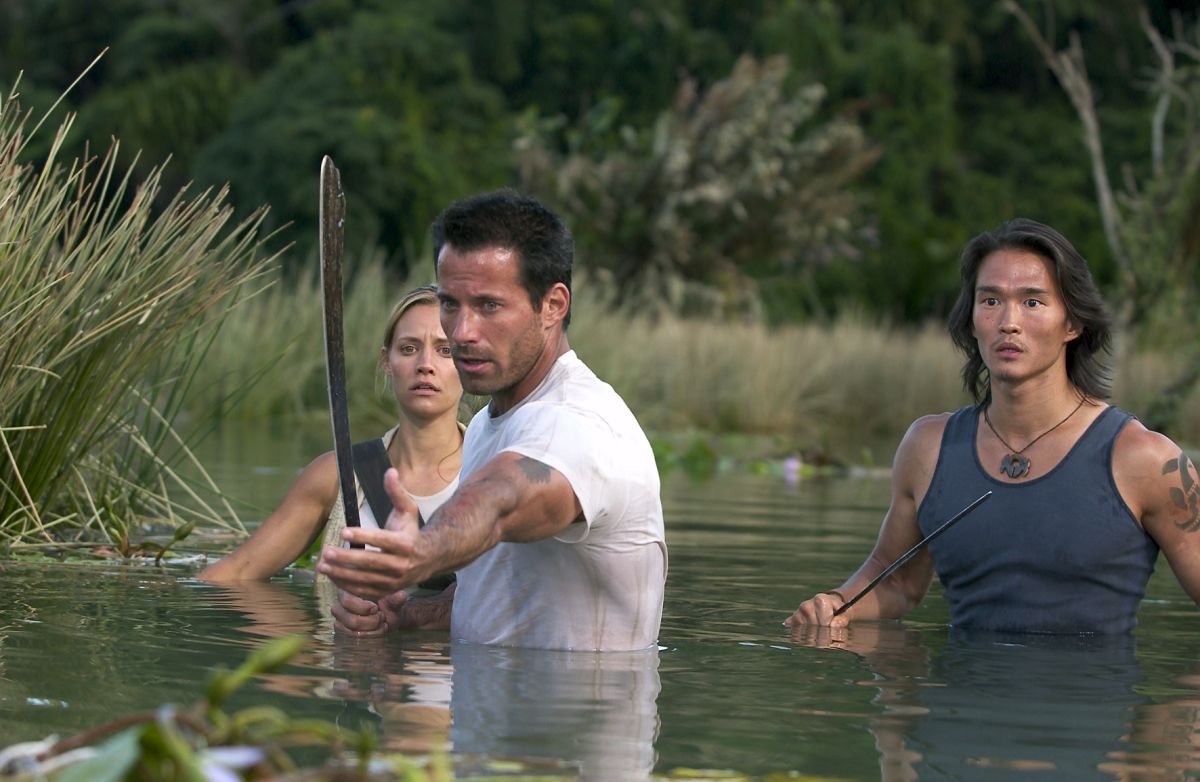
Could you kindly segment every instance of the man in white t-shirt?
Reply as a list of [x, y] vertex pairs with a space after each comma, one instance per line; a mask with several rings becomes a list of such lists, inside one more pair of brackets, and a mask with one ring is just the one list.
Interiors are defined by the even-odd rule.
[[[466, 433], [460, 489], [418, 530], [415, 509], [392, 470], [384, 480], [396, 508], [383, 530], [346, 529], [344, 539], [380, 550], [325, 548], [319, 568], [344, 591], [334, 613], [342, 629], [369, 634], [399, 627], [450, 627], [454, 640], [555, 649], [632, 650], [654, 645], [659, 630], [667, 561], [657, 468], [646, 436], [622, 399], [575, 356], [567, 341], [571, 299], [572, 238], [559, 219], [536, 200], [507, 189], [459, 201], [438, 217], [433, 226], [442, 321], [465, 391], [491, 395], [491, 403], [474, 417]], [[436, 599], [407, 598], [399, 589], [449, 571], [458, 571], [458, 584]]]

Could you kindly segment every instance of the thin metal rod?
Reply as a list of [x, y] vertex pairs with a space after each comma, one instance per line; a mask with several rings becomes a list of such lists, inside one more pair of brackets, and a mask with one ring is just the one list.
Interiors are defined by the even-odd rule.
[[838, 616], [850, 608], [871, 591], [880, 583], [928, 545], [933, 540], [963, 518], [989, 498], [993, 492], [989, 490], [960, 511], [953, 517], [944, 523], [915, 545], [878, 575], [857, 594], [833, 612], [833, 616]]

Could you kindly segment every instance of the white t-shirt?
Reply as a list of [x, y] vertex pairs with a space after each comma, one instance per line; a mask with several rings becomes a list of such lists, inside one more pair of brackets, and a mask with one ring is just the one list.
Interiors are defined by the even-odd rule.
[[556, 537], [530, 543], [501, 543], [459, 571], [452, 613], [452, 637], [469, 642], [554, 649], [601, 650], [640, 650], [655, 643], [660, 625], [667, 561], [659, 479], [652, 449], [634, 415], [611, 387], [600, 379], [570, 351], [559, 358], [539, 387], [512, 409], [493, 419], [486, 407], [473, 417], [466, 434], [461, 476], [463, 481], [501, 452], [515, 452], [547, 464], [568, 479], [585, 516]]

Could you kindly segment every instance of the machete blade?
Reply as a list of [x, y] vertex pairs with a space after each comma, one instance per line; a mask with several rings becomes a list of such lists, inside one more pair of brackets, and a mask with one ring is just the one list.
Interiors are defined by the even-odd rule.
[[347, 526], [357, 527], [360, 523], [355, 487], [348, 413], [344, 351], [342, 289], [342, 272], [345, 202], [340, 173], [328, 155], [321, 162], [319, 223], [320, 239], [320, 261], [322, 276], [322, 297], [324, 313], [324, 335], [329, 403], [337, 468]]

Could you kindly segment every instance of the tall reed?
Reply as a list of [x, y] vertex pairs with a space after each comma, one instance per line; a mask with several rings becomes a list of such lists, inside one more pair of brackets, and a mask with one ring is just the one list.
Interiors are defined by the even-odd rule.
[[[891, 330], [871, 323], [866, 317], [849, 315], [828, 326], [808, 325], [777, 328], [663, 317], [653, 320], [627, 317], [605, 309], [584, 278], [577, 287], [570, 341], [583, 358], [622, 394], [646, 427], [661, 433], [685, 430], [777, 436], [781, 448], [831, 447], [848, 434], [856, 442], [897, 437], [911, 418], [932, 410], [950, 409], [962, 403], [957, 360], [947, 339], [938, 328]], [[220, 414], [240, 421], [278, 416], [320, 418], [327, 416], [320, 319], [320, 292], [313, 275], [303, 275], [297, 279], [283, 280], [228, 316], [214, 344], [191, 400], [196, 415]], [[394, 404], [380, 383], [377, 368], [378, 349], [390, 305], [408, 286], [427, 282], [433, 271], [425, 270], [407, 283], [389, 277], [378, 254], [353, 261], [354, 273], [346, 289], [347, 370], [355, 438], [368, 436], [394, 416]], [[247, 388], [238, 399], [225, 398], [220, 389]], [[858, 459], [858, 452], [841, 455]]]
[[[327, 395], [322, 330], [322, 305], [316, 258], [309, 263], [309, 272], [285, 278], [277, 267], [266, 275], [272, 284], [229, 314], [210, 324], [215, 337], [205, 362], [199, 367], [188, 406], [197, 417], [260, 421], [270, 418], [328, 418]], [[353, 437], [364, 440], [376, 428], [387, 425], [395, 418], [395, 403], [383, 385], [378, 356], [391, 307], [409, 285], [387, 272], [381, 253], [347, 259], [344, 322], [347, 382]], [[423, 278], [413, 275], [413, 286], [431, 281], [431, 270]]]
[[[577, 282], [570, 341], [585, 361], [622, 394], [645, 427], [661, 434], [684, 431], [745, 434], [775, 438], [779, 452], [819, 448], [845, 460], [858, 460], [863, 442], [893, 448], [911, 421], [924, 414], [955, 409], [968, 402], [959, 377], [961, 361], [940, 323], [919, 327], [890, 327], [863, 314], [846, 313], [831, 323], [768, 327], [761, 325], [663, 317], [648, 319], [613, 313], [604, 307], [585, 277]], [[320, 320], [320, 292], [312, 275], [281, 281], [227, 317], [202, 371], [204, 381], [191, 401], [197, 416], [218, 411], [228, 417], [259, 420], [269, 416], [327, 417]], [[367, 437], [394, 416], [394, 404], [379, 382], [376, 368], [382, 327], [392, 303], [410, 284], [388, 276], [380, 255], [369, 255], [349, 263], [355, 270], [346, 290], [347, 368], [355, 438]], [[1170, 358], [1149, 352], [1126, 354], [1117, 372], [1117, 402], [1136, 411], [1170, 374]], [[1200, 418], [1191, 418], [1173, 435], [1191, 443], [1200, 443]], [[239, 399], [224, 399], [216, 389], [245, 387], [257, 377], [261, 379]], [[432, 269], [423, 270], [410, 283], [429, 282]]]
[[212, 327], [240, 295], [251, 294], [270, 260], [262, 251], [259, 228], [262, 213], [236, 223], [224, 190], [162, 199], [158, 168], [140, 183], [119, 165], [116, 141], [104, 155], [66, 162], [58, 159], [73, 119], [59, 125], [45, 159], [31, 165], [21, 157], [32, 137], [14, 89], [0, 104], [0, 331], [0, 543], [87, 537], [120, 544], [143, 515], [177, 523], [203, 516], [215, 520], [222, 515], [205, 506], [173, 467], [187, 456], [186, 442], [172, 426], [213, 337]]
[[819, 448], [850, 459], [860, 458], [857, 450], [847, 453], [841, 443], [860, 443], [897, 438], [909, 421], [924, 413], [955, 408], [964, 402], [957, 375], [959, 363], [945, 335], [937, 327], [890, 329], [851, 313], [831, 323], [780, 326], [663, 318], [653, 321], [626, 318], [594, 307], [582, 307], [571, 327], [571, 342], [582, 358], [623, 395], [645, 426], [662, 432], [682, 429], [774, 436], [783, 450]]

